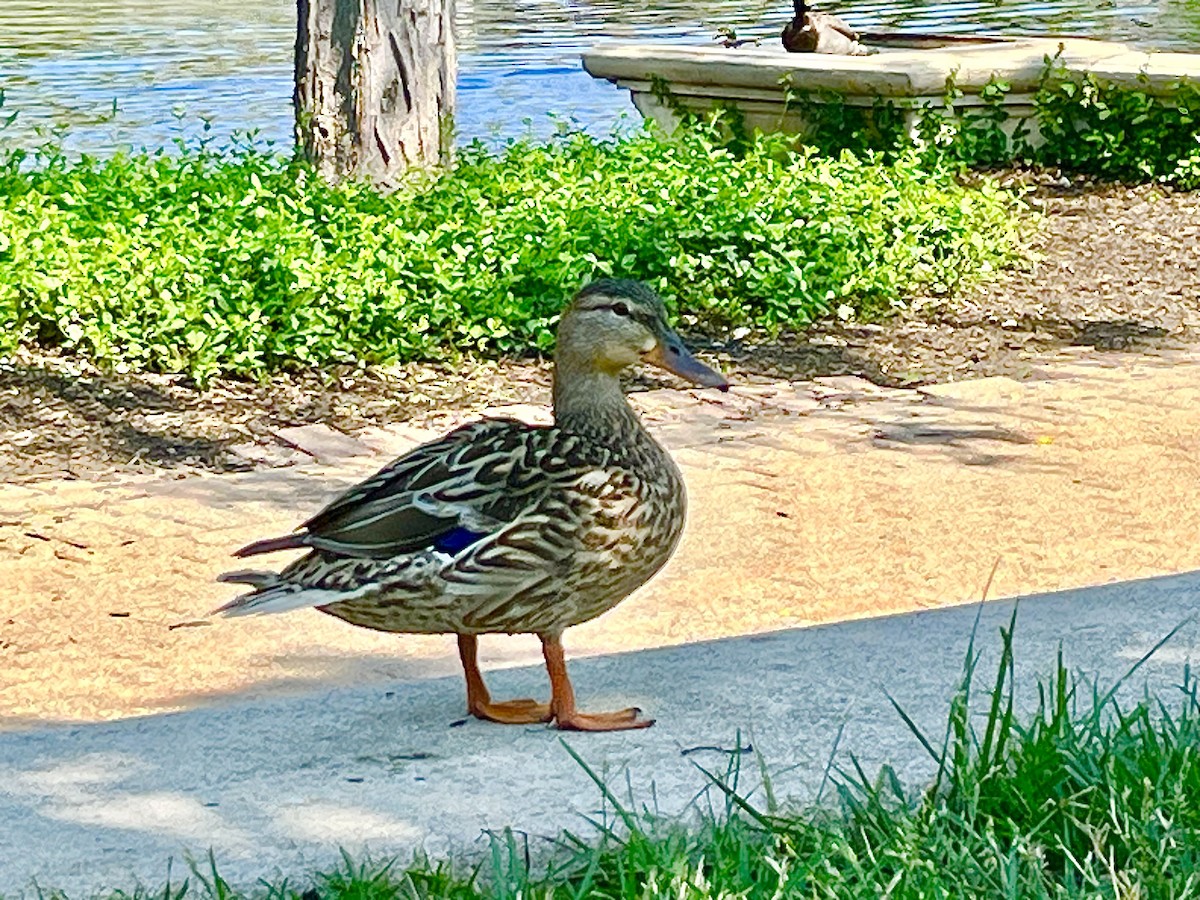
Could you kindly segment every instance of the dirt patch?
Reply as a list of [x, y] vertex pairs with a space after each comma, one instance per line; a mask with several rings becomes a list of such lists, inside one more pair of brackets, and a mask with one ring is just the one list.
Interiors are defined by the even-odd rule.
[[[1063, 181], [1039, 185], [1029, 199], [1048, 215], [1038, 265], [975, 294], [946, 303], [931, 302], [882, 324], [830, 323], [765, 344], [713, 343], [702, 348], [736, 379], [857, 374], [884, 385], [904, 386], [996, 374], [1020, 375], [1046, 354], [1071, 345], [1127, 351], [1200, 342], [1200, 194], [1168, 193], [1159, 189], [1085, 185]], [[0, 364], [0, 478], [20, 482], [62, 477], [95, 478], [160, 469], [235, 471], [260, 465], [279, 428], [321, 422], [351, 434], [369, 426], [409, 420], [424, 423], [453, 411], [477, 411], [511, 402], [548, 402], [549, 368], [544, 360], [496, 362], [465, 360], [456, 365], [415, 365], [386, 370], [344, 370], [304, 376], [280, 376], [265, 384], [223, 380], [200, 392], [182, 377], [102, 374], [75, 360], [44, 354], [25, 354]], [[659, 383], [639, 378], [640, 387]]]
[[465, 360], [461, 367], [417, 365], [389, 370], [349, 370], [299, 376], [281, 375], [264, 384], [223, 379], [201, 391], [181, 376], [105, 374], [80, 361], [47, 354], [25, 353], [0, 365], [0, 477], [13, 482], [67, 477], [92, 478], [170, 468], [181, 470], [242, 471], [259, 464], [253, 448], [270, 447], [279, 428], [321, 422], [351, 434], [369, 426], [407, 420], [422, 421], [457, 410], [528, 401], [531, 393], [548, 390], [549, 368], [543, 365]]

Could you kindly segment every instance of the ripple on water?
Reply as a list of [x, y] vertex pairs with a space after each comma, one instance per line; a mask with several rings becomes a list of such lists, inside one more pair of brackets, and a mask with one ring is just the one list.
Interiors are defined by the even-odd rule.
[[[50, 129], [65, 126], [69, 150], [99, 152], [121, 145], [157, 146], [200, 135], [206, 119], [218, 141], [237, 130], [255, 129], [263, 138], [289, 143], [295, 0], [4, 0], [0, 5], [0, 83], [6, 94], [5, 112], [19, 112], [18, 121], [3, 134], [8, 144], [31, 145]], [[568, 117], [592, 131], [606, 134], [622, 114], [637, 118], [625, 93], [580, 71], [577, 55], [588, 46], [605, 39], [707, 42], [720, 25], [733, 25], [743, 34], [775, 34], [790, 14], [789, 0], [659, 0], [647, 5], [627, 0], [587, 3], [576, 0], [459, 0], [457, 29], [460, 51], [458, 128], [465, 139], [552, 133], [558, 126], [546, 113]], [[1103, 5], [1095, 0], [969, 0], [924, 3], [919, 0], [864, 0], [830, 4], [859, 28], [1085, 34], [1166, 49], [1200, 49], [1200, 5], [1186, 0]]]

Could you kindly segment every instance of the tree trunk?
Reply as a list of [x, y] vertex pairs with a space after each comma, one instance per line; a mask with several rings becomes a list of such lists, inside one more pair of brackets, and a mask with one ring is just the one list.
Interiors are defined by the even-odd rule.
[[295, 103], [297, 140], [309, 160], [326, 180], [367, 179], [383, 187], [393, 186], [409, 166], [429, 167], [447, 161], [451, 149], [456, 70], [456, 57], [453, 30], [453, 0], [298, 0]]

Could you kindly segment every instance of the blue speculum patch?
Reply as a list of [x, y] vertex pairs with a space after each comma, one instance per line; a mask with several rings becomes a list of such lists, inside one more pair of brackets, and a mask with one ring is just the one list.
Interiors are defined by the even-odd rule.
[[433, 548], [438, 551], [451, 554], [455, 554], [484, 537], [485, 533], [475, 532], [462, 526], [458, 526], [434, 539]]

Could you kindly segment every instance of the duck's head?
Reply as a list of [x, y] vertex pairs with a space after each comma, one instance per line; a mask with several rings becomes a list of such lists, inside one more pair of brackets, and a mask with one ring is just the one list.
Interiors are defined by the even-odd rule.
[[614, 375], [631, 366], [643, 363], [661, 368], [698, 385], [728, 390], [728, 382], [722, 375], [696, 360], [667, 323], [665, 304], [656, 293], [639, 282], [622, 279], [602, 279], [586, 285], [575, 297], [563, 314], [559, 323], [556, 357], [557, 364]]

